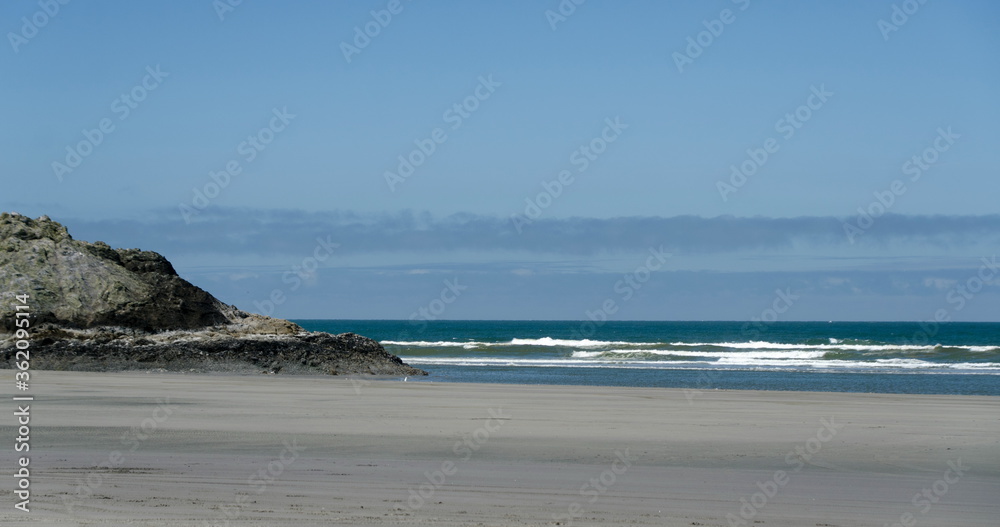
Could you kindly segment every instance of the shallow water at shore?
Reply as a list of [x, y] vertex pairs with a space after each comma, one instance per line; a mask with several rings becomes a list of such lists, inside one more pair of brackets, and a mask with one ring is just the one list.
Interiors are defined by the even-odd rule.
[[305, 329], [334, 332], [354, 331], [380, 341], [390, 351], [414, 366], [430, 371], [429, 380], [445, 381], [686, 388], [691, 389], [737, 389], [986, 395], [1000, 395], [1000, 323], [954, 323], [935, 325], [904, 322], [853, 323], [849, 322], [607, 322], [602, 324], [576, 321], [393, 321], [297, 320]]

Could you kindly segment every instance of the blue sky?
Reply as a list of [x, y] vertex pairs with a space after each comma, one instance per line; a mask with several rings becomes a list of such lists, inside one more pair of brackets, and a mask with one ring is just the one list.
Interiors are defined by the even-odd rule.
[[[450, 279], [465, 285], [440, 318], [583, 318], [610, 298], [618, 319], [748, 319], [764, 313], [782, 290], [798, 296], [782, 320], [924, 320], [943, 310], [954, 320], [998, 320], [1000, 280], [987, 264], [999, 247], [1000, 101], [998, 6], [988, 1], [762, 2], [758, 1], [602, 2], [243, 2], [232, 8], [208, 1], [68, 3], [55, 8], [44, 2], [11, 2], [0, 5], [2, 140], [0, 209], [63, 220], [76, 238], [161, 251], [183, 276], [242, 308], [293, 318], [406, 318], [438, 297]], [[628, 296], [616, 285], [638, 270], [646, 280]], [[656, 269], [643, 270], [652, 249], [671, 256]]]

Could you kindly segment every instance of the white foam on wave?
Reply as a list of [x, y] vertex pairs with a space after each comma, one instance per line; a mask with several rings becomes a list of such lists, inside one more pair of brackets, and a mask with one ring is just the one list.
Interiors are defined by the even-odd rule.
[[961, 363], [943, 364], [911, 359], [884, 359], [870, 361], [747, 358], [741, 360], [735, 357], [712, 362], [700, 361], [663, 361], [633, 360], [597, 361], [590, 359], [529, 359], [456, 357], [448, 358], [408, 357], [403, 356], [403, 360], [412, 365], [491, 366], [524, 367], [628, 368], [651, 369], [708, 369], [741, 370], [804, 371], [831, 370], [897, 372], [921, 370], [925, 372], [933, 371], [951, 373], [965, 372], [1000, 375], [1000, 363]]
[[748, 341], [746, 342], [671, 342], [669, 346], [684, 347], [703, 347], [710, 346], [737, 349], [760, 349], [764, 350], [777, 349], [836, 350], [859, 351], [932, 351], [943, 348], [962, 349], [972, 351], [1000, 351], [1000, 346], [957, 346], [937, 344], [924, 346], [898, 344], [843, 344], [839, 341], [835, 344], [808, 344], [778, 343], [763, 341]]
[[[494, 366], [551, 366], [574, 367], [603, 367], [604, 365], [593, 361], [560, 359], [527, 359], [468, 357], [436, 357], [432, 358], [424, 357], [409, 357], [401, 356], [400, 358], [409, 364], [432, 365]], [[633, 361], [637, 364], [649, 364], [644, 361]]]
[[762, 358], [746, 359], [735, 357], [727, 357], [719, 360], [717, 364], [724, 365], [747, 366], [794, 366], [824, 369], [835, 368], [853, 368], [876, 367], [908, 368], [939, 368], [948, 366], [935, 363], [913, 359], [882, 359], [870, 361], [822, 360], [823, 361], [793, 359], [787, 360], [766, 359]]
[[650, 342], [606, 341], [586, 339], [578, 340], [543, 337], [541, 338], [515, 338], [508, 342], [458, 341], [382, 341], [382, 345], [391, 345], [415, 347], [460, 347], [466, 349], [487, 347], [526, 346], [586, 348], [612, 347], [614, 346], [632, 348], [627, 350], [616, 349], [608, 350], [609, 353], [618, 353], [642, 351], [657, 353], [665, 351], [650, 348], [667, 346], [681, 348], [709, 347], [769, 351], [778, 350], [801, 351], [821, 350], [826, 351], [933, 351], [945, 348], [981, 352], [1000, 352], [1000, 346], [969, 346], [936, 344], [923, 346], [898, 344], [844, 344], [839, 340], [830, 337], [831, 344], [801, 344], [760, 341], [732, 342], [671, 342], [667, 344]]
[[731, 352], [692, 351], [655, 349], [651, 350], [616, 349], [604, 351], [574, 351], [572, 355], [575, 358], [588, 358], [611, 357], [615, 355], [629, 355], [648, 354], [664, 356], [689, 357], [724, 358], [731, 357], [749, 359], [753, 358], [772, 359], [820, 359], [827, 353], [823, 351], [789, 350], [783, 351], [753, 351]]
[[587, 339], [580, 340], [556, 339], [548, 337], [533, 339], [526, 339], [516, 338], [506, 342], [492, 342], [470, 341], [465, 342], [451, 341], [381, 341], [382, 344], [417, 347], [463, 347], [467, 349], [478, 347], [520, 346], [569, 347], [596, 347], [618, 345], [650, 346], [656, 343], [640, 343], [608, 341], [599, 341]]
[[[957, 346], [954, 348], [965, 349], [970, 351], [979, 352], [983, 352], [1000, 351], [1000, 347], [996, 346]], [[944, 347], [953, 347], [951, 346], [941, 346]]]
[[513, 338], [509, 345], [528, 346], [548, 346], [577, 347], [595, 347], [617, 345], [649, 345], [649, 343], [615, 342], [616, 341], [599, 341], [587, 339], [580, 340], [554, 339], [550, 337], [544, 337], [536, 339], [525, 339]]
[[955, 366], [960, 366], [964, 369], [975, 369], [992, 370], [996, 370], [1000, 369], [1000, 363], [960, 363]]
[[493, 345], [493, 343], [479, 342], [433, 341], [390, 341], [381, 341], [381, 344], [386, 345], [393, 345], [415, 347], [461, 347], [467, 349], [472, 349], [477, 347]]

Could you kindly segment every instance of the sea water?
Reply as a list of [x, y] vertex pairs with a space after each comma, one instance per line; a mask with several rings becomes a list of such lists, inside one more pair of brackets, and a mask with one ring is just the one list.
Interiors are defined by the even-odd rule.
[[737, 389], [945, 394], [1000, 395], [1000, 323], [822, 322], [749, 323], [745, 322], [545, 321], [296, 320], [304, 329], [334, 333], [354, 332], [380, 341], [386, 349], [411, 365], [429, 371], [426, 381], [590, 385], [685, 388], [690, 390]]

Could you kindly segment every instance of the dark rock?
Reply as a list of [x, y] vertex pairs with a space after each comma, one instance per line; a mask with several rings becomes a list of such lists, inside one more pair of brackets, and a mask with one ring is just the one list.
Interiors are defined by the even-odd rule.
[[[236, 322], [245, 314], [222, 303], [203, 290], [180, 278], [167, 260], [157, 253], [135, 249], [114, 250], [102, 242], [90, 243], [74, 240], [64, 226], [44, 216], [36, 220], [4, 213], [0, 215], [0, 293], [26, 292], [32, 294], [32, 306], [37, 322], [55, 322], [67, 327], [88, 328], [103, 326], [120, 326], [152, 331], [179, 329], [194, 329]], [[0, 329], [13, 330], [12, 303], [4, 301], [0, 307]]]
[[35, 220], [15, 214], [2, 213], [0, 221], [0, 367], [13, 367], [16, 350], [14, 346], [14, 294], [31, 294], [32, 368], [83, 371], [112, 371], [144, 369], [219, 371], [309, 372], [333, 374], [426, 375], [385, 351], [378, 342], [352, 333], [334, 335], [306, 331], [292, 322], [244, 312], [219, 300], [180, 277], [168, 260], [158, 253], [136, 249], [113, 249], [107, 243], [75, 241], [64, 226], [44, 216]]
[[[316, 339], [299, 336], [286, 336], [262, 338], [221, 336], [187, 340], [164, 339], [160, 342], [139, 344], [129, 338], [117, 338], [104, 334], [92, 340], [70, 339], [34, 343], [32, 347], [32, 368], [73, 371], [117, 371], [140, 370], [242, 372], [353, 374], [371, 374], [383, 376], [426, 375], [424, 371], [408, 366], [397, 357], [387, 352], [375, 341], [351, 334], [337, 335], [321, 334], [327, 338]], [[5, 346], [0, 349], [0, 366], [11, 367], [15, 359], [16, 347]], [[158, 336], [143, 337], [145, 343]], [[188, 337], [199, 336], [194, 332], [184, 335]]]

